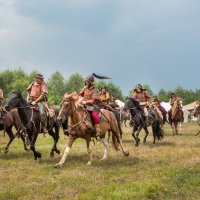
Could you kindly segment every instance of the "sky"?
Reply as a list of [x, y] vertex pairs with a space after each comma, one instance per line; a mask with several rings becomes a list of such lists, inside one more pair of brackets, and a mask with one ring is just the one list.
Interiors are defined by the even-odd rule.
[[132, 88], [138, 83], [145, 84], [149, 84], [151, 88], [154, 92], [158, 92], [162, 88], [168, 90], [172, 90], [179, 86], [189, 89], [199, 89], [200, 75], [200, 0], [79, 0], [0, 0], [0, 71], [8, 69], [16, 69], [20, 68], [27, 72], [35, 70], [42, 73], [47, 80], [54, 72], [59, 71], [65, 79], [75, 73], [79, 73], [86, 77], [94, 72], [101, 75], [105, 75], [111, 77], [113, 82], [120, 87], [124, 95], [127, 95]]

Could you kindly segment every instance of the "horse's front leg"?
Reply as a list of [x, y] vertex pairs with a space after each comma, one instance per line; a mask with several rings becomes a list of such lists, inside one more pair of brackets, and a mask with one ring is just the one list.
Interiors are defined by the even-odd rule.
[[15, 137], [11, 129], [11, 128], [7, 129], [6, 131], [9, 137], [9, 141], [4, 150], [4, 153], [8, 153], [9, 151], [9, 147], [12, 142], [15, 138]]
[[58, 154], [60, 154], [60, 152], [57, 148], [57, 143], [59, 139], [59, 129], [57, 130], [55, 126], [55, 131], [54, 133], [53, 128], [48, 131], [49, 135], [51, 135], [52, 136], [54, 140], [54, 144], [52, 148], [50, 153], [50, 157], [54, 157], [54, 151]]
[[41, 158], [42, 157], [41, 153], [35, 150], [35, 143], [37, 139], [38, 135], [38, 133], [33, 133], [32, 138], [31, 136], [31, 140], [30, 149], [33, 151], [35, 160], [37, 160], [37, 158]]
[[140, 141], [139, 136], [140, 131], [142, 130], [142, 126], [139, 126], [137, 131], [136, 132], [136, 145], [134, 146], [139, 146]]
[[73, 143], [76, 138], [77, 137], [73, 137], [72, 135], [69, 135], [69, 140], [67, 146], [63, 155], [60, 161], [58, 161], [60, 162], [56, 164], [55, 167], [61, 167], [64, 163], [69, 153]]
[[137, 131], [138, 127], [136, 125], [133, 127], [132, 134], [132, 135], [136, 142], [137, 142], [138, 138], [136, 138], [135, 132]]

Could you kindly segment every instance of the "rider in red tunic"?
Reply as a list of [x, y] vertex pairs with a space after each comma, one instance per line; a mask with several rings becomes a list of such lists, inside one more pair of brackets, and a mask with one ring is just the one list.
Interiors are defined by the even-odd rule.
[[98, 112], [97, 110], [99, 106], [100, 101], [100, 97], [99, 93], [94, 84], [94, 79], [93, 75], [91, 75], [87, 77], [85, 81], [85, 87], [81, 90], [79, 94], [83, 97], [83, 99], [82, 103], [87, 106], [87, 110], [90, 112], [93, 119], [94, 125], [95, 123], [96, 132], [96, 136], [98, 141], [99, 141], [101, 133], [101, 131], [99, 125], [99, 121]]

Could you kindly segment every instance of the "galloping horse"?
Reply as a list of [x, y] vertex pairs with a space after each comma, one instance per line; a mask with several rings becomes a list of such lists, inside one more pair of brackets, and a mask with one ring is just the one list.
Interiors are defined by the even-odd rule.
[[[68, 155], [73, 143], [77, 138], [81, 138], [86, 140], [88, 155], [89, 153], [89, 160], [87, 164], [91, 165], [93, 159], [92, 158], [92, 151], [90, 147], [90, 143], [92, 135], [94, 134], [92, 130], [93, 130], [93, 126], [90, 114], [89, 113], [86, 108], [85, 109], [82, 103], [81, 104], [82, 97], [79, 97], [78, 93], [73, 93], [71, 94], [65, 94], [65, 95], [61, 104], [61, 108], [59, 113], [58, 120], [62, 121], [65, 116], [66, 112], [67, 113], [70, 119], [70, 123], [71, 128], [69, 128], [68, 132], [69, 138], [68, 143], [63, 156], [59, 163], [58, 163], [54, 166], [59, 167], [63, 165]], [[119, 145], [125, 157], [126, 156], [130, 155], [129, 154], [124, 148], [122, 144], [122, 142], [120, 138], [120, 134], [117, 122], [115, 117], [113, 113], [107, 110], [101, 108], [100, 112], [102, 116], [102, 118], [100, 121], [100, 128], [102, 132], [101, 139], [103, 143], [104, 147], [104, 155], [102, 159], [103, 160], [107, 160], [107, 142], [105, 138], [105, 134], [109, 129], [112, 133], [112, 140], [115, 150], [119, 150]]]
[[[173, 134], [174, 136], [175, 134], [178, 135], [178, 127], [177, 129], [178, 124], [182, 122], [183, 119], [182, 114], [182, 101], [181, 99], [177, 97], [176, 100], [175, 100], [171, 110], [169, 113], [169, 122], [172, 128]], [[180, 126], [181, 128], [181, 123]]]
[[[140, 141], [139, 136], [139, 134], [142, 129], [143, 128], [146, 134], [144, 138], [143, 143], [146, 143], [146, 140], [149, 133], [146, 125], [142, 107], [139, 104], [139, 102], [133, 99], [128, 97], [125, 102], [124, 109], [125, 111], [129, 110], [131, 115], [131, 119], [133, 126], [133, 130], [132, 135], [134, 138], [136, 142], [135, 146], [138, 146]], [[156, 137], [159, 140], [163, 138], [163, 131], [160, 126], [159, 121], [155, 116], [153, 112], [150, 112], [149, 115], [149, 122], [151, 123], [148, 125], [152, 127], [153, 137], [153, 144], [155, 144]]]
[[4, 153], [8, 153], [9, 151], [9, 147], [12, 142], [15, 138], [15, 135], [13, 134], [12, 127], [14, 126], [17, 131], [17, 135], [21, 137], [22, 140], [24, 145], [24, 149], [27, 151], [28, 150], [25, 139], [25, 133], [24, 133], [20, 118], [18, 113], [17, 109], [13, 109], [9, 112], [6, 112], [6, 113], [3, 118], [3, 119], [0, 120], [0, 130], [4, 130], [7, 133], [9, 137], [9, 141], [6, 146], [4, 150]]
[[[39, 133], [41, 132], [40, 129], [40, 116], [38, 111], [34, 110], [34, 109], [22, 96], [20, 92], [13, 92], [8, 101], [6, 107], [7, 111], [13, 108], [17, 108], [21, 121], [27, 132], [30, 143], [30, 148], [33, 152], [35, 160], [36, 160], [42, 156], [40, 152], [36, 151], [35, 147], [35, 143]], [[54, 140], [54, 144], [51, 150], [50, 155], [51, 157], [54, 156], [54, 152], [55, 152], [60, 155], [60, 151], [57, 148], [57, 143], [59, 139], [59, 125], [57, 121], [57, 117], [59, 110], [55, 109], [54, 108], [55, 114], [54, 116], [49, 118], [48, 121], [47, 129], [50, 136], [51, 135], [52, 136]], [[55, 129], [55, 133], [53, 129], [53, 127]]]

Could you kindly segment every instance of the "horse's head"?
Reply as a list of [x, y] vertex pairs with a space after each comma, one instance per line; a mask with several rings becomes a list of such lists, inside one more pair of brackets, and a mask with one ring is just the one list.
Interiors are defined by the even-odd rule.
[[75, 93], [68, 94], [66, 93], [63, 98], [62, 102], [60, 104], [60, 111], [58, 117], [58, 121], [64, 121], [66, 116], [66, 115], [71, 116], [73, 113], [77, 108], [80, 103], [79, 101], [79, 97], [78, 93], [74, 92]]
[[16, 108], [20, 106], [21, 99], [23, 98], [21, 92], [13, 92], [9, 98], [7, 103], [5, 107], [7, 111], [8, 109], [8, 111], [11, 110], [12, 108]]
[[182, 109], [182, 99], [178, 97], [177, 97], [174, 103], [174, 107], [176, 107], [180, 109]]
[[129, 110], [131, 110], [131, 108], [135, 107], [131, 98], [129, 97], [127, 97], [124, 104], [123, 110], [126, 112]]

